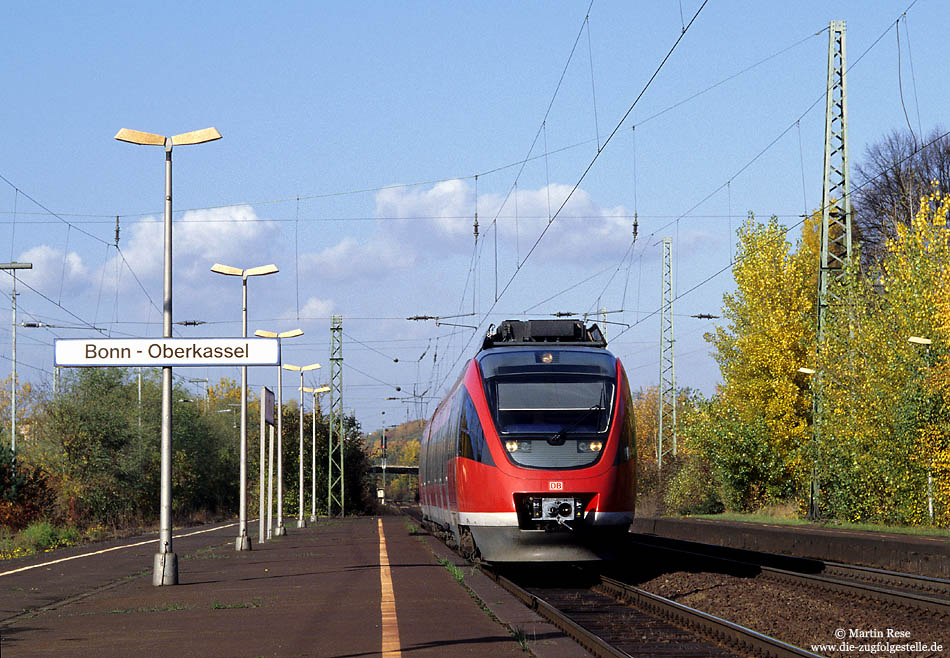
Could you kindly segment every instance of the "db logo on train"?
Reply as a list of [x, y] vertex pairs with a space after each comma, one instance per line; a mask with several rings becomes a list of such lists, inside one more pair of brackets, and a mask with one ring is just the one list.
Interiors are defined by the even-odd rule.
[[558, 491], [563, 490], [563, 481], [549, 481], [549, 490], [554, 491]]

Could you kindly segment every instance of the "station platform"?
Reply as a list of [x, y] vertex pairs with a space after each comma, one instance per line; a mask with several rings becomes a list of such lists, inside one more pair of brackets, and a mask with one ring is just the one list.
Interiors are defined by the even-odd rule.
[[[179, 556], [179, 586], [153, 587], [149, 562], [136, 562], [138, 571], [122, 577], [130, 562], [116, 553], [104, 553], [0, 578], [0, 650], [3, 656], [225, 656], [471, 656], [560, 658], [586, 655], [578, 646], [483, 575], [470, 567], [405, 516], [322, 519], [306, 529], [287, 529], [289, 535], [256, 545], [248, 552], [234, 552], [233, 527], [206, 536], [204, 546], [184, 555], [181, 542], [174, 547]], [[39, 592], [77, 570], [87, 574], [78, 594], [29, 613], [11, 614], [32, 591]]]
[[911, 573], [929, 577], [950, 578], [950, 540], [945, 536], [930, 536], [842, 529], [813, 524], [791, 525], [684, 518], [636, 518], [631, 528], [633, 532], [724, 546]]

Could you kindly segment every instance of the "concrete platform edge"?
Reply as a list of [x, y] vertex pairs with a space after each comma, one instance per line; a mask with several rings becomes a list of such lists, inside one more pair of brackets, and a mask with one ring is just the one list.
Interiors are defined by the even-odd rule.
[[578, 644], [565, 635], [557, 628], [528, 608], [516, 598], [478, 570], [472, 570], [472, 565], [451, 550], [438, 540], [430, 536], [425, 536], [423, 541], [436, 558], [447, 560], [459, 568], [465, 570], [464, 583], [478, 599], [512, 634], [519, 630], [525, 634], [528, 648], [536, 658], [580, 658], [591, 655]]
[[681, 518], [637, 518], [631, 527], [631, 532], [647, 534], [745, 549], [769, 552], [917, 574], [931, 577], [950, 578], [950, 542], [946, 538], [828, 529], [812, 526], [781, 526], [762, 524]]

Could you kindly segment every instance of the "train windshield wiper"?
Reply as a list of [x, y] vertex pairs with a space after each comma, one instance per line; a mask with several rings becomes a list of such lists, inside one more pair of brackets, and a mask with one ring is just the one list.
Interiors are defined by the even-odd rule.
[[595, 411], [602, 411], [606, 408], [600, 401], [587, 409], [575, 422], [570, 425], [565, 425], [547, 440], [550, 445], [562, 445], [566, 438], [567, 433], [577, 427]]

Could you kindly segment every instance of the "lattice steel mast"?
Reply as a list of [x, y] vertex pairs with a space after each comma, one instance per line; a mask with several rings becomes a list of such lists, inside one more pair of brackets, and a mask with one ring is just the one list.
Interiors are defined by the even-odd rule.
[[334, 509], [339, 509], [339, 516], [345, 516], [344, 481], [344, 444], [342, 392], [343, 388], [342, 320], [342, 316], [336, 315], [331, 317], [330, 380], [330, 411], [328, 445], [328, 517], [334, 516]]
[[[672, 238], [666, 236], [662, 241], [661, 296], [660, 323], [660, 362], [658, 412], [657, 459], [658, 468], [662, 468], [664, 454], [672, 453], [675, 458], [677, 452], [675, 375], [674, 367], [673, 306]], [[664, 450], [664, 441], [665, 435], [672, 439], [672, 448]]]
[[[831, 21], [829, 27], [829, 39], [827, 72], [825, 138], [820, 235], [820, 253], [817, 307], [816, 356], [820, 364], [820, 353], [824, 340], [829, 302], [829, 286], [832, 281], [840, 279], [852, 257], [852, 215], [848, 147], [845, 30], [845, 21]], [[820, 487], [818, 471], [820, 456], [820, 437], [823, 413], [822, 394], [822, 374], [819, 369], [814, 375], [812, 426], [813, 432], [813, 463], [809, 502], [809, 518], [818, 518]]]
[[852, 256], [852, 217], [848, 149], [845, 38], [845, 21], [831, 21], [829, 29], [824, 160], [822, 198], [822, 211], [817, 329], [819, 347], [823, 338], [828, 304], [829, 285], [832, 279], [839, 279]]

